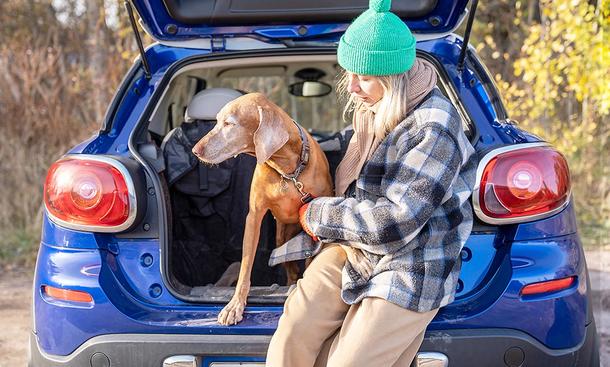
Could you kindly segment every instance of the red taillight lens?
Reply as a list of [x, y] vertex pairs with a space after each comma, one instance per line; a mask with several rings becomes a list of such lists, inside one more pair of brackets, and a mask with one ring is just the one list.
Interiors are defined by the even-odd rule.
[[484, 221], [499, 224], [516, 222], [537, 219], [541, 215], [550, 214], [564, 207], [568, 203], [570, 192], [570, 182], [568, 166], [564, 157], [550, 146], [539, 146], [522, 148], [515, 146], [511, 150], [500, 153], [482, 161], [485, 166], [481, 175], [476, 207], [477, 213]]
[[130, 210], [135, 203], [130, 202], [129, 187], [126, 178], [117, 165], [104, 160], [75, 158], [64, 158], [53, 164], [48, 171], [44, 189], [44, 198], [46, 207], [52, 219], [62, 224], [78, 229], [115, 229], [125, 224], [130, 218]]

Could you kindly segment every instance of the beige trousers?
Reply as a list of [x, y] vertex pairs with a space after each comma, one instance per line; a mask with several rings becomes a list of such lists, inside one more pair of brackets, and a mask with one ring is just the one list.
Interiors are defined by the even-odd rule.
[[345, 251], [335, 243], [326, 246], [314, 259], [285, 302], [284, 312], [279, 321], [278, 329], [273, 336], [268, 350], [266, 366], [271, 367], [341, 367], [346, 366], [388, 367], [392, 366], [409, 367], [423, 340], [425, 329], [437, 313], [438, 309], [423, 313], [413, 312], [380, 298], [364, 298], [359, 304], [347, 305], [341, 298], [341, 272], [346, 260]]

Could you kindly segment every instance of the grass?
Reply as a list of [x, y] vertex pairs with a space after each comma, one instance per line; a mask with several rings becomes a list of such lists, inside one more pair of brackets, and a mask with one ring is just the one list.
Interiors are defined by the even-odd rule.
[[588, 250], [593, 249], [597, 249], [603, 247], [610, 244], [610, 239], [609, 241], [608, 234], [610, 233], [610, 229], [605, 226], [601, 224], [595, 223], [589, 223], [587, 224], [579, 223], [579, 232], [582, 243], [584, 248]]

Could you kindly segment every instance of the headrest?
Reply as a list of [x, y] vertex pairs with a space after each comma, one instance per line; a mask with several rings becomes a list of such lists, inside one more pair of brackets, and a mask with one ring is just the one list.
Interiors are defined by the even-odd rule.
[[216, 120], [216, 116], [221, 109], [229, 102], [241, 96], [243, 94], [236, 90], [228, 88], [210, 88], [197, 93], [192, 99], [187, 108], [185, 114], [185, 122], [192, 122], [196, 120]]

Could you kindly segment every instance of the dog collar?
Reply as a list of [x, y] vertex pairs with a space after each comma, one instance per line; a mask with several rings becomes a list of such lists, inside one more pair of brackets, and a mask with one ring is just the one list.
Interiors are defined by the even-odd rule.
[[302, 147], [297, 167], [294, 172], [290, 174], [286, 174], [279, 171], [283, 178], [291, 180], [296, 179], [305, 168], [309, 160], [309, 156], [310, 148], [308, 140], [303, 129], [297, 122], [293, 120], [293, 121], [297, 128], [302, 142]]
[[296, 168], [292, 173], [288, 174], [282, 172], [276, 169], [277, 172], [281, 175], [282, 179], [291, 180], [301, 195], [301, 202], [306, 203], [312, 200], [313, 196], [309, 193], [303, 190], [303, 183], [297, 180], [298, 177], [308, 164], [310, 153], [310, 146], [306, 135], [303, 129], [297, 122], [293, 120], [293, 121], [297, 128], [302, 142], [302, 146], [298, 164]]

